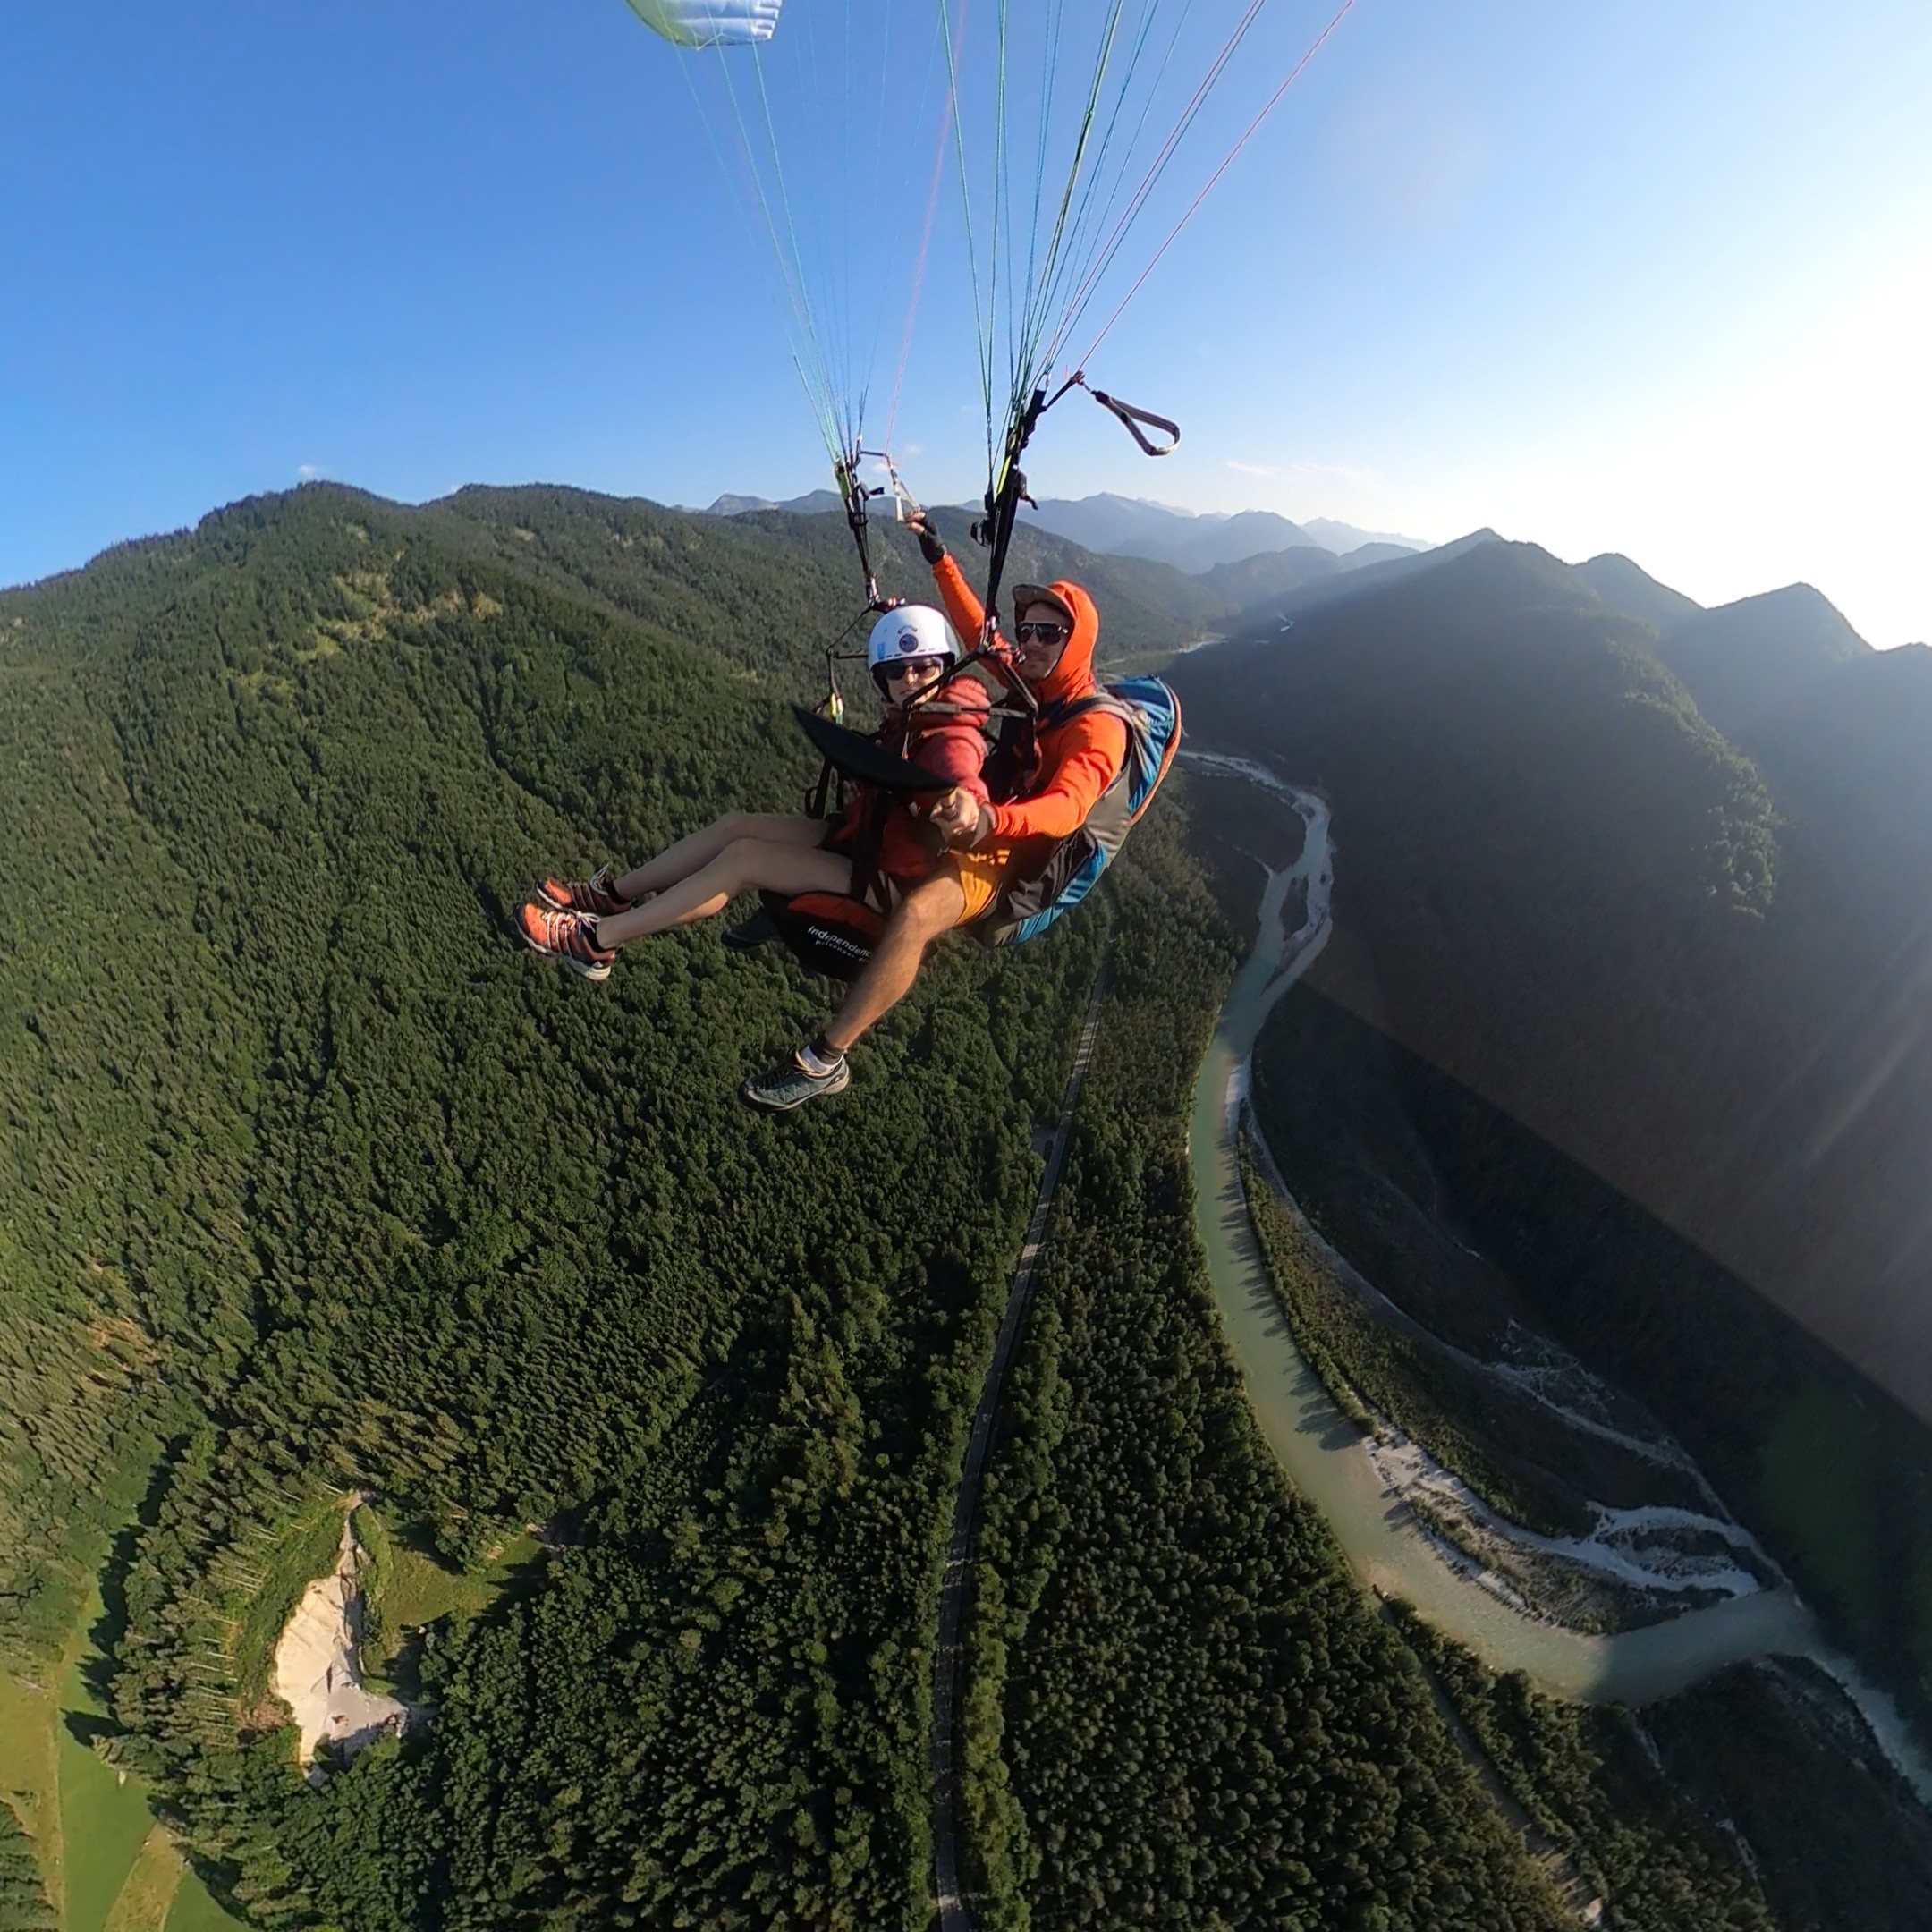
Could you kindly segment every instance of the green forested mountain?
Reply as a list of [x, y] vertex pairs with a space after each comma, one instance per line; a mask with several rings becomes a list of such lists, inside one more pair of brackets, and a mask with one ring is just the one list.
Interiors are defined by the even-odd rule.
[[[775, 959], [726, 962], [713, 932], [645, 949], [607, 990], [547, 972], [509, 939], [502, 915], [542, 865], [640, 849], [738, 801], [781, 806], [809, 774], [782, 701], [807, 688], [834, 572], [794, 547], [757, 583], [758, 538], [612, 506], [601, 540], [668, 559], [562, 589], [588, 527], [581, 501], [486, 502], [413, 514], [336, 490], [239, 508], [5, 604], [11, 673], [37, 696], [45, 777], [8, 795], [12, 1013], [29, 1047], [7, 1058], [16, 1121], [7, 1225], [34, 1231], [37, 1276], [9, 1271], [9, 1354], [21, 1364], [8, 1465], [14, 1648], [57, 1641], [113, 1513], [148, 1487], [148, 1528], [112, 1583], [125, 1609], [113, 1691], [131, 1757], [189, 1808], [194, 1845], [258, 1917], [411, 1923], [453, 1883], [483, 1917], [711, 1899], [713, 1922], [767, 1890], [802, 1920], [896, 1921], [920, 1882], [922, 1626], [959, 1404], [1032, 1186], [1028, 1124], [1063, 1072], [1062, 1014], [1091, 974], [1093, 926], [1007, 963], [952, 958], [868, 1058], [856, 1106], [771, 1130], [736, 1103], [735, 1080], [812, 1023], [818, 995]], [[573, 1521], [539, 1590], [484, 1633], [425, 1659], [426, 1685], [445, 1712], [421, 1758], [368, 1766], [311, 1801], [264, 1696], [273, 1637], [335, 1539], [316, 1499], [358, 1488], [448, 1561], [470, 1563], [522, 1523]], [[358, 1833], [409, 1849], [390, 1859], [337, 1855]], [[515, 545], [536, 554], [518, 572], [488, 560]]]
[[[1072, 577], [1091, 587], [1103, 609], [1100, 661], [1165, 650], [1184, 640], [1235, 615], [1241, 605], [1168, 564], [1137, 557], [1100, 555], [1036, 526], [1021, 522], [1015, 530], [1004, 581], [1005, 594], [1016, 584]], [[841, 573], [841, 601], [852, 602], [852, 548], [843, 513], [803, 514], [776, 507], [735, 514], [728, 525], [744, 539], [779, 538], [786, 548], [796, 543], [833, 560]], [[915, 596], [930, 594], [930, 580], [909, 536], [889, 519], [870, 523], [869, 539], [886, 591]], [[939, 508], [931, 513], [939, 530], [972, 573], [973, 559], [984, 556], [969, 534], [976, 518], [964, 509]], [[594, 541], [588, 555], [573, 548], [569, 560], [603, 586], [619, 560], [602, 555]], [[449, 507], [473, 514], [485, 500], [493, 506], [530, 493], [469, 491], [449, 500]], [[709, 518], [694, 522], [699, 530], [716, 527]], [[484, 513], [495, 521], [503, 513], [494, 506]], [[580, 501], [580, 493], [560, 493]]]
[[[475, 491], [413, 512], [334, 487], [250, 502], [0, 601], [5, 1136], [1, 1177], [0, 1646], [36, 1682], [55, 1668], [97, 1578], [109, 1718], [88, 1728], [118, 1767], [142, 1774], [216, 1892], [258, 1924], [391, 1928], [636, 1924], [919, 1927], [931, 1911], [925, 1732], [936, 1587], [962, 1436], [1038, 1171], [1030, 1127], [1053, 1108], [1102, 949], [1114, 964], [1070, 1226], [1010, 1467], [1048, 1506], [1004, 1517], [1012, 1604], [1045, 1598], [1030, 1633], [988, 1623], [975, 1707], [1005, 1712], [973, 1765], [991, 1822], [973, 1841], [992, 1910], [1045, 1927], [1134, 1914], [1165, 1923], [1555, 1925], [1550, 1893], [1480, 1793], [1414, 1677], [1254, 1439], [1198, 1286], [1178, 1104], [1236, 943], [1184, 851], [1184, 786], [1138, 835], [1118, 883], [1043, 943], [999, 957], [951, 949], [862, 1054], [849, 1101], [775, 1123], [737, 1104], [737, 1078], [814, 1024], [824, 994], [778, 956], [733, 957], [704, 928], [634, 949], [604, 988], [550, 970], [511, 939], [504, 915], [540, 869], [641, 852], [734, 804], [786, 805], [812, 774], [786, 712], [853, 603], [845, 532], [830, 519], [700, 519], [563, 490]], [[411, 1570], [378, 1619], [429, 1626], [394, 1669], [434, 1720], [311, 1792], [271, 1681], [274, 1643], [360, 1494]], [[1178, 619], [1114, 589], [1109, 624], [1172, 642]], [[910, 545], [881, 533], [895, 585], [916, 584]], [[536, 1554], [484, 1609], [513, 1546]], [[1030, 570], [1080, 563], [1042, 544]]]
[[[1336, 575], [1343, 567], [1329, 552], [1304, 545], [1290, 551], [1259, 555], [1191, 575], [1174, 564], [1146, 556], [1096, 552], [1031, 521], [1022, 521], [1015, 530], [1004, 586], [1072, 577], [1091, 588], [1102, 609], [1101, 663], [1166, 652], [1211, 631], [1239, 628], [1243, 614], [1285, 589]], [[731, 521], [740, 527], [824, 542], [851, 555], [843, 514], [804, 514], [775, 507], [738, 512]], [[872, 543], [887, 560], [892, 581], [915, 590], [923, 579], [914, 548], [888, 520], [872, 524]], [[976, 518], [970, 511], [941, 507], [932, 514], [954, 552], [970, 561], [979, 553], [968, 534]], [[451, 503], [459, 507], [477, 493], [466, 493]]]
[[[1556, 1893], [1480, 1793], [1411, 1658], [1341, 1566], [1318, 1513], [1288, 1488], [1249, 1414], [1218, 1331], [1197, 1243], [1182, 1145], [1191, 1080], [1230, 963], [1213, 923], [1190, 907], [1187, 873], [1230, 863], [1217, 835], [1181, 853], [1145, 852], [1130, 887], [1116, 981], [1063, 1190], [1064, 1205], [989, 1479], [985, 1566], [969, 1640], [974, 1669], [965, 1730], [970, 1842], [987, 1927], [1227, 1926], [1554, 1928], [1567, 1922]], [[1131, 914], [1152, 886], [1169, 901], [1144, 928]]]
[[1231, 563], [1220, 564], [1200, 573], [1196, 580], [1226, 601], [1237, 612], [1252, 611], [1273, 597], [1343, 574], [1343, 563], [1331, 552], [1304, 543], [1284, 550], [1268, 552]]

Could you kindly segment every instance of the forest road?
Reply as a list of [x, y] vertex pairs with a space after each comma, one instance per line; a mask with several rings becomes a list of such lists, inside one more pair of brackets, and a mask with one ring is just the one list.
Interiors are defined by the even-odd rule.
[[1104, 961], [1094, 980], [1083, 1026], [1022, 1248], [1011, 1281], [1006, 1305], [975, 1412], [956, 1497], [943, 1578], [934, 1668], [929, 1759], [936, 1896], [941, 1932], [970, 1932], [973, 1921], [960, 1891], [959, 1849], [963, 1834], [956, 1720], [963, 1698], [965, 1664], [960, 1634], [971, 1591], [971, 1547], [987, 1462], [1004, 1382], [1024, 1324], [1079, 1099], [1088, 1070], [1110, 971]]

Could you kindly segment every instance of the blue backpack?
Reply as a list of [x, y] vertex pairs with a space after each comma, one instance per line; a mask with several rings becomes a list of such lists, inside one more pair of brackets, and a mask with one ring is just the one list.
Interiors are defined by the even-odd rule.
[[1128, 751], [1120, 772], [1097, 801], [1082, 826], [1056, 844], [1042, 867], [1007, 885], [992, 910], [973, 928], [986, 945], [996, 947], [1021, 944], [1038, 936], [1088, 895], [1151, 802], [1179, 748], [1182, 733], [1181, 707], [1174, 691], [1160, 678], [1137, 677], [1120, 682], [1072, 705], [1054, 721], [1060, 724], [1097, 709], [1119, 717], [1127, 728]]

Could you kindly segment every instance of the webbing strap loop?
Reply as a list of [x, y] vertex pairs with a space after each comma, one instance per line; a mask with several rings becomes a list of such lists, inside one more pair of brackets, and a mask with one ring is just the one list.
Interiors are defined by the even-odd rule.
[[[843, 776], [836, 774], [828, 758], [822, 765], [820, 774], [815, 784], [808, 790], [805, 801], [806, 817], [817, 819], [839, 817], [843, 812], [844, 804], [844, 785]], [[837, 786], [835, 804], [830, 798], [835, 777]]]
[[[1122, 423], [1144, 453], [1151, 457], [1161, 457], [1172, 453], [1178, 445], [1181, 436], [1180, 426], [1173, 420], [1123, 402], [1106, 392], [1091, 387], [1081, 379], [1081, 386], [1087, 387], [1096, 402], [1107, 410]], [[1162, 433], [1166, 440], [1157, 445], [1142, 432], [1142, 425]]]

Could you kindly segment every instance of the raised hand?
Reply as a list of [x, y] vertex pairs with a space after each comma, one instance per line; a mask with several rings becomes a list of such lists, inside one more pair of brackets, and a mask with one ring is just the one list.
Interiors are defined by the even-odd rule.
[[939, 536], [928, 513], [923, 507], [909, 511], [904, 519], [905, 526], [915, 535], [923, 556], [929, 565], [936, 565], [948, 555], [944, 542]]

